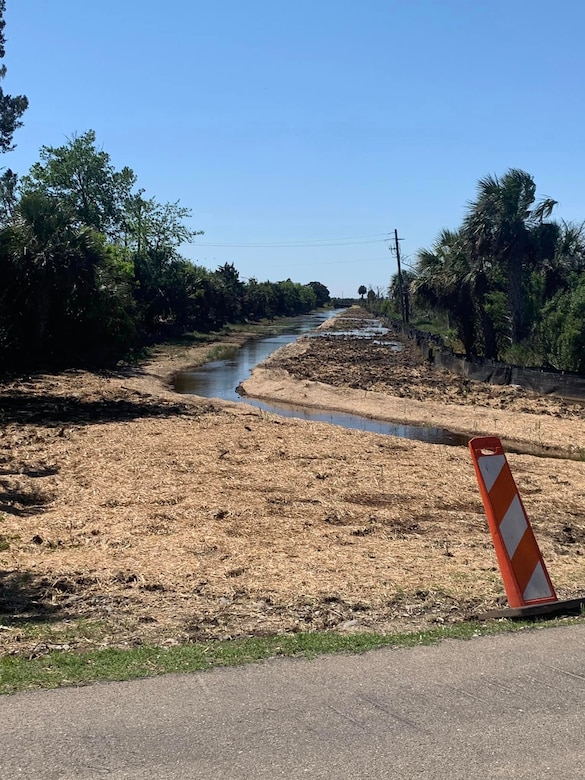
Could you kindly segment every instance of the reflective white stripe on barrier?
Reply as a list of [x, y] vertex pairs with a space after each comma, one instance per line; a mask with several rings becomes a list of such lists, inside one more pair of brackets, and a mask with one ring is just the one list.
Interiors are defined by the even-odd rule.
[[515, 495], [509, 507], [499, 525], [499, 529], [509, 557], [512, 558], [528, 526], [525, 514], [522, 508], [518, 495]]
[[523, 596], [524, 600], [527, 601], [551, 597], [554, 595], [549, 586], [543, 570], [542, 564], [539, 561], [524, 591]]
[[487, 491], [489, 492], [493, 486], [506, 462], [506, 458], [505, 455], [495, 455], [488, 457], [483, 457], [478, 459], [478, 463]]

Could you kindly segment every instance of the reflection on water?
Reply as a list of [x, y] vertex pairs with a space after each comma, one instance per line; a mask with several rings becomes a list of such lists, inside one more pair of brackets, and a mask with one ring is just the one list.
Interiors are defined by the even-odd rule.
[[315, 330], [318, 326], [342, 310], [333, 310], [325, 312], [319, 312], [299, 318], [286, 332], [263, 339], [254, 339], [247, 342], [225, 359], [211, 362], [195, 370], [177, 375], [173, 389], [180, 393], [194, 394], [209, 398], [219, 398], [231, 401], [242, 401], [236, 390], [237, 386], [249, 377], [253, 369], [275, 351], [285, 345], [296, 341], [300, 336]]
[[325, 422], [351, 429], [378, 433], [436, 444], [444, 444], [456, 446], [466, 446], [470, 437], [466, 435], [456, 433], [440, 428], [417, 426], [388, 422], [336, 411], [319, 410], [286, 404], [274, 403], [267, 404], [252, 398], [245, 397], [245, 402], [264, 410], [286, 417], [292, 417], [312, 421]]

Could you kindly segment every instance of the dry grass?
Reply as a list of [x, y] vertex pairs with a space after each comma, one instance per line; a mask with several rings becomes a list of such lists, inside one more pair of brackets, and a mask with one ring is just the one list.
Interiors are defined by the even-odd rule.
[[[0, 587], [1, 645], [4, 652], [38, 653], [50, 645], [38, 643], [48, 625], [55, 636], [83, 617], [100, 627], [86, 638], [74, 632], [66, 646], [125, 645], [146, 642], [175, 643], [198, 638], [221, 638], [323, 628], [393, 630], [455, 620], [502, 602], [503, 592], [469, 457], [465, 449], [432, 445], [274, 416], [245, 405], [212, 404], [193, 397], [177, 397], [159, 381], [181, 362], [192, 362], [193, 354], [178, 353], [161, 367], [152, 364], [140, 372], [104, 376], [76, 372], [2, 387], [0, 479]], [[558, 592], [567, 598], [581, 593], [585, 534], [585, 463], [512, 454], [509, 460]], [[281, 374], [281, 382], [294, 395], [295, 381]], [[513, 412], [522, 431], [523, 412]]]

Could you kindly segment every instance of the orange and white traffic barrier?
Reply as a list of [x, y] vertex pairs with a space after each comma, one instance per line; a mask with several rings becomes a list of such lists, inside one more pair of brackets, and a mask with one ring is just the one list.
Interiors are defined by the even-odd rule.
[[509, 604], [513, 608], [556, 602], [557, 598], [509, 466], [500, 440], [495, 437], [477, 437], [470, 440], [469, 445], [482, 498]]

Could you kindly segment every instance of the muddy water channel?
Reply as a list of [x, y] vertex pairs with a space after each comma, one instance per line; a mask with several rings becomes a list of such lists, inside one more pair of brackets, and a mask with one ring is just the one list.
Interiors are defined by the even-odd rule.
[[[439, 428], [423, 427], [379, 421], [356, 415], [282, 404], [269, 404], [249, 397], [241, 398], [237, 391], [238, 385], [247, 379], [254, 368], [268, 358], [272, 353], [286, 344], [294, 342], [302, 335], [310, 335], [318, 339], [320, 332], [315, 329], [326, 320], [338, 314], [339, 310], [315, 313], [298, 319], [294, 325], [279, 335], [247, 342], [225, 359], [210, 362], [195, 370], [177, 375], [174, 388], [179, 393], [194, 394], [205, 397], [245, 403], [282, 416], [329, 423], [348, 428], [384, 434], [431, 443], [453, 445], [466, 445], [470, 437]], [[337, 331], [336, 335], [377, 340], [383, 338], [388, 331], [375, 319], [367, 326], [355, 331]], [[402, 349], [400, 343], [388, 341], [388, 350]]]

